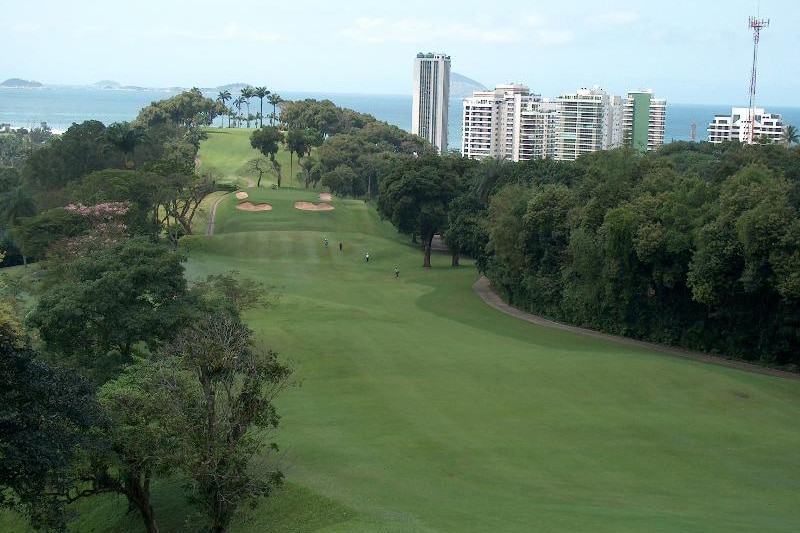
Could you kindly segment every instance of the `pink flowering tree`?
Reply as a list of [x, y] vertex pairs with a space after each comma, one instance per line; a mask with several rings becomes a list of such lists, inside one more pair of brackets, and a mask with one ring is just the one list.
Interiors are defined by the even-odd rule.
[[124, 220], [130, 209], [128, 202], [109, 202], [88, 206], [81, 204], [69, 204], [64, 209], [68, 212], [81, 218], [88, 229], [79, 235], [60, 240], [51, 250], [53, 254], [73, 257], [83, 255], [89, 251], [115, 244], [128, 237], [127, 226]]

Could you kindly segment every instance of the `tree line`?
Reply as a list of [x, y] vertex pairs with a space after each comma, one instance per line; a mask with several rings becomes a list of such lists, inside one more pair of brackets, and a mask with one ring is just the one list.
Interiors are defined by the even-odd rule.
[[[273, 289], [242, 280], [232, 274], [211, 276], [189, 285], [176, 241], [189, 232], [199, 201], [215, 187], [212, 176], [197, 176], [194, 164], [203, 131], [218, 113], [218, 103], [193, 90], [145, 107], [133, 122], [104, 125], [96, 120], [73, 125], [62, 135], [35, 146], [2, 168], [2, 226], [13, 238], [13, 254], [38, 260], [38, 266], [0, 284], [0, 504], [27, 516], [36, 529], [64, 530], [70, 518], [70, 503], [107, 492], [123, 496], [149, 533], [160, 530], [151, 495], [154, 481], [178, 478], [206, 531], [225, 532], [240, 505], [268, 496], [284, 480], [271, 433], [280, 421], [273, 399], [289, 383], [291, 368], [258, 340], [240, 317], [245, 309], [270, 304]], [[28, 309], [20, 298], [24, 292], [34, 295], [35, 305]], [[253, 469], [256, 457], [264, 463]]]
[[653, 342], [693, 349], [797, 371], [800, 359], [800, 148], [775, 145], [712, 144], [679, 142], [666, 145], [659, 151], [642, 155], [625, 148], [586, 155], [573, 162], [539, 160], [517, 163], [488, 159], [478, 162], [466, 161], [454, 154], [407, 158], [380, 175], [379, 212], [413, 240], [420, 239], [424, 266], [430, 266], [430, 243], [433, 235], [440, 232], [453, 254], [454, 266], [461, 252], [475, 258], [479, 271], [489, 277], [495, 290], [515, 306], [566, 323]]
[[[259, 127], [263, 127], [264, 112], [263, 111], [264, 102], [266, 98], [268, 105], [272, 105], [272, 111], [269, 115], [270, 126], [274, 126], [279, 117], [278, 106], [283, 100], [279, 94], [273, 92], [262, 86], [257, 87], [245, 86], [240, 88], [238, 97], [234, 98], [230, 90], [226, 89], [220, 90], [215, 101], [221, 106], [218, 113], [221, 118], [220, 127], [224, 127], [224, 118], [228, 117], [228, 127], [250, 127], [252, 121]], [[253, 97], [259, 99], [259, 111], [255, 114], [250, 113], [250, 101]], [[226, 105], [231, 100], [231, 106]], [[243, 106], [246, 112], [242, 112]]]
[[282, 114], [283, 127], [318, 131], [323, 142], [300, 163], [309, 180], [338, 194], [376, 200], [378, 212], [421, 247], [424, 267], [429, 267], [432, 238], [441, 233], [451, 252], [454, 266], [462, 253], [476, 259], [479, 270], [490, 278], [495, 289], [516, 306], [563, 322], [636, 338], [796, 370], [800, 364], [800, 262], [799, 212], [800, 148], [789, 144], [671, 143], [654, 153], [640, 154], [626, 148], [589, 154], [574, 162], [536, 160], [520, 163], [488, 159], [478, 162], [453, 153], [438, 154], [424, 141], [365, 115], [337, 108], [333, 103], [309, 100], [286, 105]]

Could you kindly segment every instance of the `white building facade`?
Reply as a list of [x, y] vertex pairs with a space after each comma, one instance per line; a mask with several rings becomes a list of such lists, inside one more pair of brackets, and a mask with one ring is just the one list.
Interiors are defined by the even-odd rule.
[[[747, 144], [750, 140], [750, 109], [742, 107], [733, 107], [730, 115], [716, 115], [707, 128], [709, 143], [719, 143], [727, 141], [736, 141]], [[753, 108], [752, 142], [756, 143], [766, 140], [770, 142], [779, 143], [783, 141], [784, 126], [780, 114], [767, 113], [764, 108]]]
[[558, 106], [542, 101], [539, 94], [531, 94], [527, 86], [516, 84], [498, 86], [492, 91], [478, 91], [463, 101], [463, 124], [462, 155], [469, 158], [478, 159], [489, 157], [514, 161], [523, 161], [536, 158], [552, 157], [552, 150]]
[[463, 101], [463, 125], [462, 156], [479, 160], [488, 157], [516, 161], [524, 161], [539, 158], [573, 161], [582, 155], [596, 151], [614, 149], [625, 145], [632, 146], [643, 152], [656, 149], [664, 143], [666, 101], [653, 98], [652, 90], [629, 92], [626, 99], [606, 92], [598, 87], [580, 89], [573, 94], [562, 95], [553, 101], [542, 99], [540, 95], [531, 93], [526, 85], [498, 85], [493, 91], [478, 91]]
[[556, 100], [559, 105], [559, 116], [555, 134], [554, 160], [574, 161], [582, 155], [600, 150], [612, 149], [622, 145], [623, 135], [622, 131], [623, 111], [621, 96], [610, 95], [598, 87], [592, 88], [581, 88], [576, 93], [561, 95]]
[[412, 107], [412, 133], [424, 138], [431, 142], [441, 153], [447, 150], [449, 88], [450, 84], [450, 56], [438, 53], [418, 53], [414, 63]]

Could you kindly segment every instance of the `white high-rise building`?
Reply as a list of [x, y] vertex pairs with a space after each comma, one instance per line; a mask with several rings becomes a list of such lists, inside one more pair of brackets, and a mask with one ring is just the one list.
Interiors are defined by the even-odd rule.
[[[743, 107], [733, 107], [730, 115], [716, 115], [707, 128], [709, 143], [719, 143], [732, 140], [744, 143], [748, 142], [750, 114], [750, 109]], [[782, 142], [783, 130], [782, 118], [780, 114], [767, 113], [763, 108], [754, 108], [753, 133], [753, 142], [758, 143], [762, 139], [767, 139], [771, 142]]]
[[618, 147], [622, 145], [622, 124], [623, 112], [621, 98], [615, 95], [610, 95], [598, 87], [590, 88], [581, 88], [574, 94], [561, 95], [556, 99], [560, 106], [559, 118], [555, 138], [554, 159], [572, 161], [584, 154]]
[[652, 90], [630, 91], [624, 103], [623, 128], [623, 136], [626, 144], [641, 152], [655, 150], [663, 145], [666, 117], [666, 101], [662, 99], [654, 99]]
[[450, 56], [444, 54], [424, 53], [418, 53], [414, 63], [412, 110], [412, 133], [424, 138], [431, 142], [441, 152], [445, 152], [447, 148], [449, 87], [450, 83]]
[[475, 91], [472, 97], [463, 100], [463, 124], [462, 155], [469, 158], [478, 159], [490, 157], [515, 161], [523, 161], [535, 158], [552, 157], [552, 148], [557, 110], [552, 104], [542, 101], [540, 95], [530, 93], [528, 87], [518, 84], [498, 85], [493, 91]]

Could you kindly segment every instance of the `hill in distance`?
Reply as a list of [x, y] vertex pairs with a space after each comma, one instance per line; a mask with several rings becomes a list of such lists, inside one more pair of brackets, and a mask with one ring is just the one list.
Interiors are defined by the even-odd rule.
[[0, 83], [0, 87], [19, 88], [36, 88], [41, 87], [44, 85], [37, 81], [28, 80], [17, 78], [10, 78]]
[[487, 89], [482, 83], [457, 73], [451, 72], [450, 79], [450, 98], [462, 98], [471, 97], [474, 91], [482, 91]]

